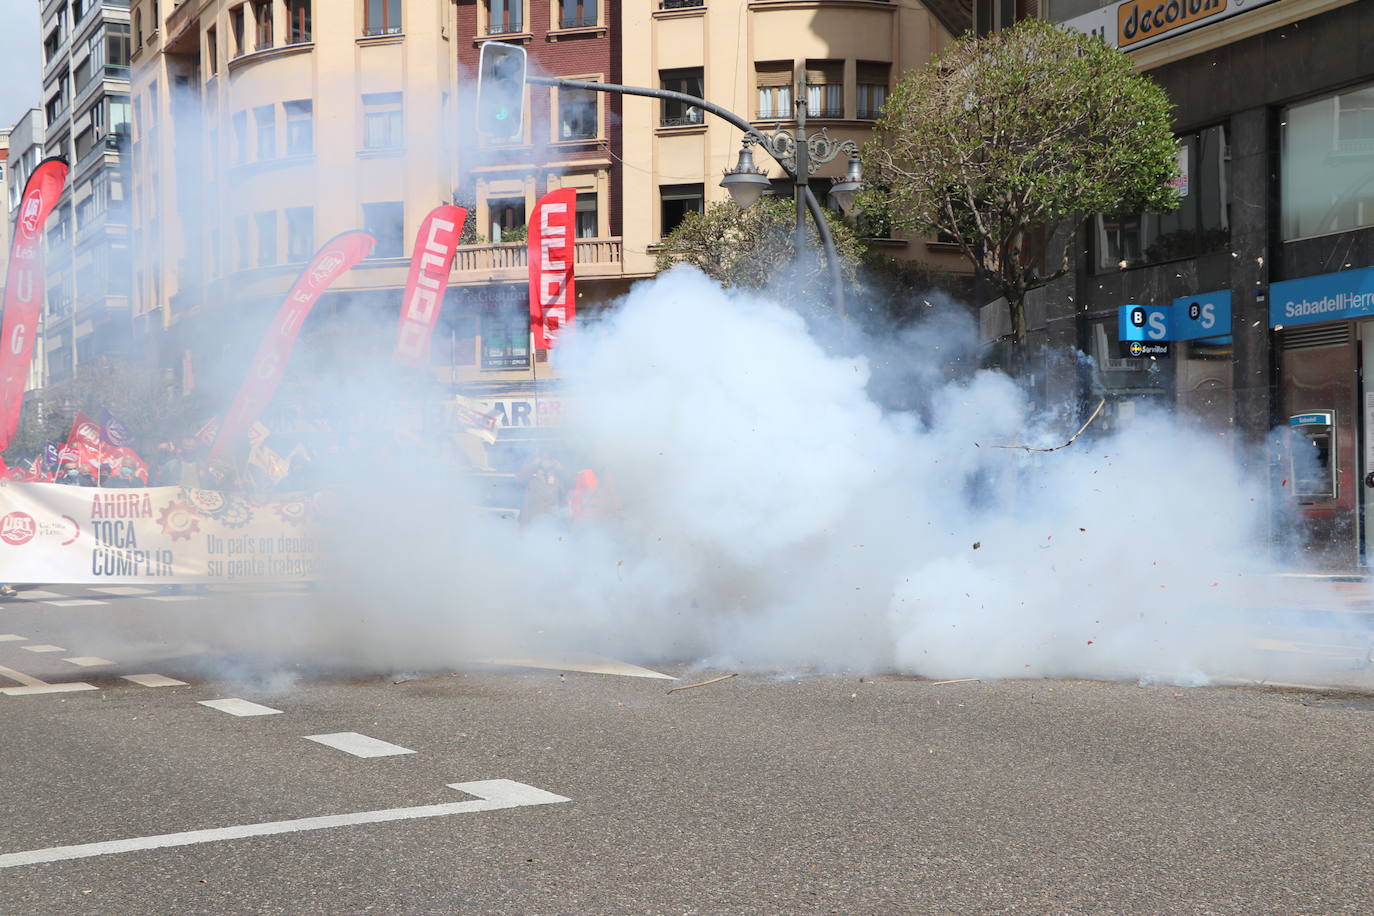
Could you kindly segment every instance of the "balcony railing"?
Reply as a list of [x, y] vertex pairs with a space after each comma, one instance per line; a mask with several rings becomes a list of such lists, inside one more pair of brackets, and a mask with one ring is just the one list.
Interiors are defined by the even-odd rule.
[[389, 25], [387, 26], [373, 26], [363, 28], [363, 35], [366, 37], [373, 37], [402, 34], [402, 27], [399, 25]]
[[659, 8], [665, 10], [697, 8], [704, 7], [705, 3], [704, 0], [661, 0]]
[[76, 168], [76, 174], [80, 174], [97, 158], [108, 152], [119, 153], [119, 136], [113, 133], [109, 133], [94, 143], [91, 148], [82, 155], [78, 161]]
[[[454, 268], [459, 273], [511, 271], [525, 271], [527, 267], [527, 242], [458, 246]], [[575, 262], [578, 268], [593, 268], [590, 272], [603, 274], [617, 272], [623, 260], [623, 247], [621, 238], [587, 238], [575, 240]]]
[[500, 21], [489, 22], [487, 29], [487, 34], [508, 34], [519, 33], [523, 31], [523, 22], [521, 18], [516, 17]]
[[571, 29], [589, 27], [595, 27], [597, 23], [597, 10], [593, 9], [572, 10], [564, 12], [560, 19], [560, 26], [564, 29]]

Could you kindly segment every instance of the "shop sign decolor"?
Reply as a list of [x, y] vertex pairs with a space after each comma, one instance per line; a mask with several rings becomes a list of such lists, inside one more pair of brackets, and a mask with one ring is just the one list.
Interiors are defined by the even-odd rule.
[[1110, 45], [1125, 50], [1135, 50], [1155, 42], [1270, 3], [1276, 0], [1122, 0], [1117, 3], [1065, 21], [1063, 25], [1079, 31], [1097, 35]]

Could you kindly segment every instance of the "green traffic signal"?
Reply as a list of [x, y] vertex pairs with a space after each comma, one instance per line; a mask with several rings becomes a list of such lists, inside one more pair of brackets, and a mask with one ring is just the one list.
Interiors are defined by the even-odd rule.
[[477, 104], [477, 126], [481, 133], [500, 139], [512, 139], [522, 131], [527, 56], [523, 47], [497, 42], [487, 42], [482, 45], [479, 61]]

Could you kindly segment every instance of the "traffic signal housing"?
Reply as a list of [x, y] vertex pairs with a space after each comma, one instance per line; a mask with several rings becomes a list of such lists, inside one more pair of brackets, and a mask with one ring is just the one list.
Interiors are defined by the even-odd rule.
[[477, 95], [477, 124], [479, 132], [493, 138], [502, 139], [515, 139], [521, 134], [523, 127], [527, 57], [524, 47], [498, 42], [484, 42], [480, 50]]

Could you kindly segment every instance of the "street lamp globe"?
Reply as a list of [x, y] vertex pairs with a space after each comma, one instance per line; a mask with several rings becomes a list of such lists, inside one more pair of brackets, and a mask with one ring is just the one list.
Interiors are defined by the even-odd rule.
[[829, 193], [830, 197], [835, 200], [844, 214], [849, 215], [854, 204], [857, 193], [863, 189], [863, 180], [861, 164], [857, 154], [852, 154], [849, 161], [847, 172], [844, 178], [835, 182], [832, 186]]
[[746, 144], [741, 150], [736, 167], [726, 170], [720, 185], [728, 191], [736, 205], [743, 209], [747, 209], [757, 201], [764, 191], [772, 187], [765, 170], [756, 167], [750, 147]]

